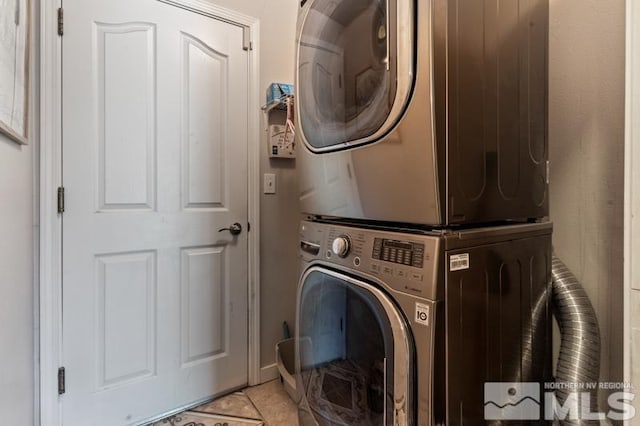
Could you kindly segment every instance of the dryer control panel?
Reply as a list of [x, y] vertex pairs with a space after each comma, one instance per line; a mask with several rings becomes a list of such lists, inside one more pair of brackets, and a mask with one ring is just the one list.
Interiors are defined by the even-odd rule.
[[356, 275], [372, 277], [389, 289], [431, 300], [438, 300], [442, 293], [438, 281], [439, 252], [441, 243], [441, 237], [436, 236], [386, 231], [352, 227], [326, 223], [303, 221], [301, 226], [300, 241], [301, 259], [306, 262], [320, 261], [326, 264], [331, 264]]
[[381, 260], [398, 264], [410, 266], [418, 268], [422, 268], [424, 263], [424, 257], [425, 245], [421, 243], [417, 243], [379, 238], [375, 238], [372, 258], [376, 260]]

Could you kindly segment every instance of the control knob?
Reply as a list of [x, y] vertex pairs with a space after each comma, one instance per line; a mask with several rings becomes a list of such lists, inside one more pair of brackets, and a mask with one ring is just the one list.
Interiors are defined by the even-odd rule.
[[348, 236], [343, 235], [338, 237], [333, 241], [332, 246], [332, 252], [342, 258], [347, 256], [351, 248], [351, 244]]

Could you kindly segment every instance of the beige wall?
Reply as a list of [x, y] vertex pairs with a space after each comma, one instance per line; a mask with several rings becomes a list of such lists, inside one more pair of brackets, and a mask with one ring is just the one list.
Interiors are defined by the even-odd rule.
[[555, 222], [554, 245], [556, 252], [583, 283], [596, 309], [602, 334], [602, 359], [601, 376], [603, 380], [623, 381], [623, 218], [624, 186], [625, 0], [550, 0], [550, 87], [549, 136], [551, 167], [551, 219]]
[[33, 252], [34, 241], [33, 222], [33, 161], [33, 147], [20, 147], [0, 134], [0, 349], [0, 413], [2, 413], [2, 423], [11, 424], [33, 424], [34, 376], [34, 362], [33, 341], [34, 337], [33, 268], [34, 257]]
[[[627, 325], [625, 345], [627, 367], [625, 379], [636, 385], [636, 390], [640, 384], [640, 148], [640, 8], [640, 4], [635, 0], [628, 0], [627, 35], [627, 78], [628, 85], [626, 94], [628, 119], [627, 128], [627, 144], [628, 168], [626, 172], [627, 188], [625, 235], [627, 239], [626, 255], [627, 303]], [[635, 426], [640, 425], [640, 414], [630, 423]], [[636, 408], [640, 408], [636, 397]]]
[[[2, 424], [35, 424], [34, 417], [35, 384], [34, 340], [35, 336], [34, 269], [35, 258], [34, 253], [35, 240], [34, 221], [34, 163], [37, 152], [34, 138], [29, 146], [20, 146], [0, 133], [0, 367], [0, 414]], [[36, 97], [32, 96], [32, 107]]]
[[[37, 153], [37, 134], [32, 130], [32, 140], [29, 146], [21, 146], [0, 134], [0, 367], [0, 414], [2, 424], [38, 424], [35, 420], [35, 383], [36, 377], [34, 351], [34, 340], [36, 336], [36, 321], [34, 273], [35, 259], [34, 249], [36, 242], [34, 199], [35, 190], [34, 169]], [[35, 103], [37, 99], [34, 83], [31, 95], [32, 125], [37, 121]], [[32, 34], [32, 43], [39, 37], [36, 24], [35, 34]], [[35, 0], [33, 11], [35, 16], [39, 2]], [[37, 63], [32, 67], [37, 76]], [[37, 54], [32, 50], [34, 61]]]
[[[269, 366], [275, 362], [275, 344], [283, 338], [282, 325], [284, 320], [290, 324], [292, 333], [295, 320], [295, 294], [297, 283], [298, 254], [297, 245], [299, 216], [298, 199], [298, 188], [295, 161], [282, 159], [270, 160], [267, 153], [266, 124], [264, 114], [262, 114], [261, 173], [274, 173], [277, 177], [277, 195], [262, 195], [261, 202], [261, 366]], [[271, 82], [293, 83], [294, 65], [294, 42], [298, 2], [294, 0], [212, 0], [216, 4], [260, 19], [261, 30], [260, 39], [260, 89], [263, 94]]]

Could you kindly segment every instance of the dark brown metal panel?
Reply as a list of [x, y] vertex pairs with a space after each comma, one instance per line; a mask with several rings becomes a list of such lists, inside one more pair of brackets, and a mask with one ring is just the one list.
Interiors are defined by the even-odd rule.
[[[447, 396], [447, 424], [456, 425], [461, 424], [462, 414], [460, 404], [462, 400], [462, 392], [465, 381], [463, 371], [458, 368], [460, 356], [453, 356], [453, 354], [459, 354], [465, 349], [465, 345], [460, 318], [462, 315], [463, 303], [461, 302], [462, 292], [462, 286], [461, 277], [454, 277], [458, 279], [452, 279], [447, 281], [446, 309], [446, 350], [447, 354], [446, 359], [446, 388], [445, 392]], [[448, 262], [444, 258], [443, 263]]]
[[433, 425], [445, 425], [447, 420], [446, 367], [446, 336], [444, 324], [446, 324], [445, 309], [444, 302], [440, 301], [436, 307], [436, 321], [434, 349], [434, 359], [433, 364], [434, 368], [433, 375], [433, 416]]
[[[436, 106], [445, 96], [448, 101], [446, 125], [436, 114], [437, 134], [441, 141], [443, 125], [447, 130], [448, 223], [484, 223], [498, 220], [539, 218], [548, 215], [547, 172], [547, 100], [548, 0], [447, 0], [446, 12], [447, 16], [446, 43], [448, 62], [446, 90], [442, 89], [442, 77], [438, 74], [443, 58], [439, 34], [441, 27], [435, 26], [435, 43]], [[444, 6], [436, 2], [441, 10]]]
[[[551, 382], [551, 317], [549, 309], [549, 291], [551, 244], [549, 235], [519, 239], [447, 252], [447, 262], [451, 255], [469, 253], [470, 269], [446, 273], [446, 324], [447, 342], [446, 355], [448, 425], [470, 424], [475, 425], [484, 424], [484, 382]], [[541, 422], [509, 422], [509, 424], [547, 424]]]
[[484, 133], [485, 128], [489, 127], [487, 121], [488, 117], [484, 102], [487, 91], [485, 78], [486, 74], [485, 65], [484, 1], [472, 0], [457, 0], [455, 9], [451, 10], [450, 28], [456, 28], [455, 37], [450, 44], [450, 79], [449, 84], [451, 109], [449, 118], [450, 128], [450, 156], [449, 160], [451, 165], [456, 164], [456, 168], [449, 177], [455, 176], [455, 188], [467, 201], [482, 198], [486, 190], [487, 182], [486, 157], [488, 140]]
[[456, 405], [460, 407], [460, 415], [463, 423], [467, 423], [467, 419], [479, 419], [483, 418], [484, 405], [477, 403], [476, 395], [483, 395], [483, 386], [486, 381], [487, 377], [484, 367], [489, 361], [486, 346], [486, 325], [487, 321], [486, 294], [490, 278], [486, 271], [476, 270], [477, 276], [462, 278], [461, 282], [459, 298], [461, 304], [460, 331], [464, 347], [460, 354], [466, 354], [466, 358], [472, 360], [472, 362], [461, 363], [457, 369], [462, 377], [460, 402]]
[[521, 72], [520, 66], [526, 69], [528, 65], [523, 50], [519, 48], [520, 42], [520, 37], [517, 30], [513, 35], [513, 23], [519, 21], [519, 3], [512, 1], [501, 1], [499, 5], [496, 39], [503, 47], [497, 51], [496, 63], [497, 99], [497, 114], [495, 118], [500, 117], [496, 124], [497, 130], [497, 141], [498, 163], [497, 175], [498, 189], [503, 197], [516, 198], [522, 182], [520, 168], [522, 155], [527, 155], [525, 145], [517, 143], [521, 138], [521, 116], [528, 117], [527, 113], [519, 114], [528, 111], [526, 97], [520, 97], [521, 91], [527, 89], [520, 86], [525, 79], [520, 78]]
[[[543, 366], [544, 370], [543, 376], [550, 380], [553, 374], [552, 364], [549, 358], [549, 350], [552, 346], [551, 320], [552, 316], [551, 307], [547, 301], [551, 299], [552, 291], [552, 285], [549, 273], [552, 263], [552, 254], [550, 250], [546, 253], [539, 253], [531, 259], [531, 268], [530, 303], [532, 315], [528, 316], [523, 312], [525, 326], [532, 330], [529, 349], [530, 359], [530, 363], [523, 363], [523, 379], [530, 381], [534, 381], [537, 369]], [[545, 327], [536, 327], [539, 318], [545, 318], [549, 320]], [[523, 358], [528, 361], [528, 356]]]
[[[498, 267], [497, 276], [501, 292], [489, 296], [500, 308], [500, 326], [498, 330], [500, 337], [500, 355], [499, 359], [500, 371], [499, 382], [519, 382], [521, 377], [522, 341], [522, 333], [521, 312], [529, 309], [529, 307], [521, 303], [521, 293], [525, 291], [529, 283], [526, 277], [526, 268], [519, 256], [509, 256], [505, 258], [499, 249], [489, 251], [489, 267]], [[524, 258], [524, 262], [528, 263], [528, 259]], [[486, 333], [493, 332], [489, 328]]]

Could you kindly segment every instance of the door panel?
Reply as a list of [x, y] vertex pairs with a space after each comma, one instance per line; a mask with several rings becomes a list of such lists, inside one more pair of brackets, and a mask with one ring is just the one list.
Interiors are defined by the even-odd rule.
[[228, 338], [226, 331], [227, 315], [228, 311], [224, 302], [227, 291], [224, 285], [227, 281], [224, 275], [224, 262], [226, 255], [224, 246], [214, 247], [187, 249], [182, 250], [181, 314], [182, 330], [182, 365], [209, 359], [223, 354], [228, 349], [226, 343]]
[[[97, 387], [101, 389], [147, 378], [156, 372], [156, 309], [154, 301], [156, 292], [156, 251], [135, 253], [122, 253], [96, 257], [96, 266], [98, 290], [96, 300], [98, 333], [97, 348], [98, 365], [100, 373]], [[126, 347], [126, 351], [121, 350]]]
[[[213, 165], [211, 159], [222, 159], [224, 143], [228, 134], [226, 110], [222, 106], [228, 103], [227, 88], [229, 84], [228, 67], [228, 59], [225, 54], [218, 52], [212, 47], [195, 38], [193, 34], [181, 33], [183, 54], [182, 59], [183, 108], [185, 128], [183, 136], [186, 159], [183, 178], [186, 208], [225, 207], [224, 162], [217, 161]], [[217, 94], [218, 98], [211, 96], [213, 93]]]
[[65, 34], [63, 38], [63, 179], [67, 196], [63, 225], [63, 361], [67, 374], [67, 393], [61, 398], [64, 426], [133, 424], [247, 384], [247, 232], [235, 237], [217, 230], [247, 219], [247, 108], [248, 54], [242, 48], [242, 28], [153, 0], [65, 0]]
[[117, 25], [96, 23], [94, 28], [96, 57], [95, 66], [97, 73], [98, 136], [99, 210], [142, 209], [153, 209], [155, 205], [155, 165], [156, 137], [155, 133], [156, 77], [156, 26], [148, 24], [126, 23]]

